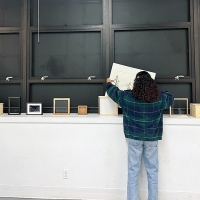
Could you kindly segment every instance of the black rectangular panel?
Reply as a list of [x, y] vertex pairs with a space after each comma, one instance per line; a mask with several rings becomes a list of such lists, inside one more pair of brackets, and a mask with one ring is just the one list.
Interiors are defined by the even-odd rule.
[[20, 27], [21, 25], [21, 0], [0, 0], [0, 27]]
[[161, 23], [182, 22], [186, 22], [190, 21], [190, 1], [188, 0], [112, 0], [112, 10], [113, 24], [150, 24]]
[[175, 83], [169, 84], [159, 84], [161, 83], [157, 84], [160, 91], [166, 91], [170, 92], [173, 96], [175, 98], [188, 98], [188, 100], [191, 104], [192, 102], [192, 86], [193, 85], [184, 83], [179, 84], [181, 83], [173, 84]]
[[150, 30], [128, 31], [116, 31], [114, 41], [114, 62], [117, 63], [128, 66], [141, 69], [155, 72], [157, 74], [156, 77], [174, 77], [179, 74], [185, 76], [189, 76], [189, 61], [188, 34], [187, 29], [173, 29], [171, 30]]
[[37, 34], [33, 33], [32, 62], [32, 76], [35, 77], [49, 76], [49, 78], [86, 78], [89, 76], [95, 76], [102, 79], [102, 65], [101, 58], [102, 60], [101, 45], [101, 32], [82, 32], [80, 33], [40, 33], [40, 44], [37, 43]]
[[0, 34], [0, 77], [9, 77], [7, 76], [19, 77], [20, 75], [20, 59], [21, 61], [20, 53], [19, 34]]
[[[40, 26], [58, 26], [91, 25], [101, 25], [103, 21], [102, 8], [102, 0], [48, 0], [40, 0], [39, 7], [39, 22]], [[38, 1], [36, 0], [31, 0], [31, 26], [37, 26], [38, 22]]]

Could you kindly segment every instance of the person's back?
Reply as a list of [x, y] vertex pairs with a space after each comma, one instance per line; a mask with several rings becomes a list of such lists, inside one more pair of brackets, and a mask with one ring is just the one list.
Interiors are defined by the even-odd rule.
[[140, 71], [136, 76], [133, 88], [132, 90], [127, 90], [123, 91], [118, 88], [112, 84], [112, 80], [107, 79], [107, 83], [106, 88], [108, 96], [114, 101], [122, 108], [123, 116], [123, 121], [124, 131], [125, 137], [129, 139], [128, 144], [128, 179], [127, 196], [127, 200], [138, 200], [138, 196], [137, 192], [138, 188], [137, 181], [138, 174], [140, 167], [142, 153], [144, 150], [144, 160], [147, 173], [148, 181], [148, 192], [149, 190], [148, 200], [157, 200], [158, 192], [158, 148], [157, 150], [158, 140], [162, 140], [163, 126], [163, 110], [169, 108], [173, 102], [173, 98], [171, 94], [167, 92], [160, 92], [155, 82], [151, 77], [149, 73], [145, 71]]
[[171, 95], [167, 92], [160, 92], [159, 97], [156, 101], [149, 103], [147, 103], [142, 100], [141, 100], [134, 98], [131, 90], [126, 90], [128, 91], [124, 91], [121, 95], [121, 101], [120, 105], [123, 111], [124, 128], [124, 132], [127, 138], [146, 141], [160, 140], [162, 139], [163, 125], [163, 110], [167, 108], [171, 105], [172, 101]]

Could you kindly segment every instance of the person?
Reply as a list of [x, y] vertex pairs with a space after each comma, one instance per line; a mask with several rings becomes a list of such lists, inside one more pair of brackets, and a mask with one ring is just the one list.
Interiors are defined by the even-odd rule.
[[106, 91], [109, 97], [115, 102], [122, 108], [123, 118], [123, 125], [125, 137], [128, 139], [128, 172], [127, 195], [127, 200], [138, 200], [138, 174], [140, 170], [141, 158], [143, 154], [144, 160], [145, 168], [147, 173], [148, 185], [148, 200], [158, 200], [158, 140], [162, 140], [163, 126], [163, 110], [168, 108], [172, 105], [173, 101], [173, 95], [166, 91], [159, 91], [159, 90], [154, 79], [152, 79], [149, 73], [145, 71], [140, 71], [136, 76], [133, 86], [133, 90], [121, 90], [112, 83], [114, 81], [107, 77]]

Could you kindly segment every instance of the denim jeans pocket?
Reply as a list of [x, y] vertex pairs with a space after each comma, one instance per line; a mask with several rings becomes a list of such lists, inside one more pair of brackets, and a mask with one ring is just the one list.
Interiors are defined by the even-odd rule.
[[142, 144], [143, 146], [143, 141], [131, 139], [129, 139], [129, 145], [136, 148], [141, 148]]
[[158, 146], [158, 141], [146, 141], [145, 140], [144, 145], [146, 148], [151, 148], [152, 147], [157, 148]]

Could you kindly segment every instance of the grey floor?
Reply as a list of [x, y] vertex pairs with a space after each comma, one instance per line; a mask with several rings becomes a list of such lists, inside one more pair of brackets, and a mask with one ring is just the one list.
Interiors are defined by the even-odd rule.
[[0, 197], [0, 200], [82, 200], [80, 199], [46, 199], [32, 198], [21, 198], [7, 197]]

